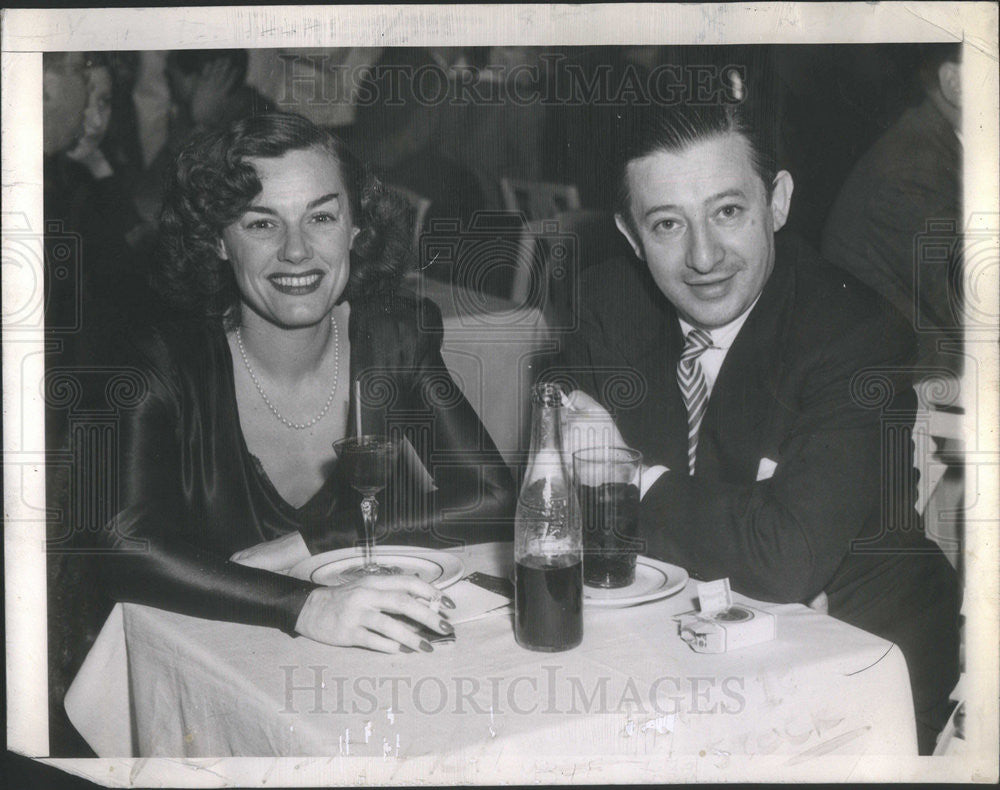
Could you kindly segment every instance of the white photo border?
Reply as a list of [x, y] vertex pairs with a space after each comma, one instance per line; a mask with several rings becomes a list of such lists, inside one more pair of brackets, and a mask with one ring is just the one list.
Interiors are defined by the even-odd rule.
[[[207, 7], [203, 8], [4, 10], [2, 37], [3, 179], [4, 235], [42, 226], [41, 52], [235, 47], [332, 46], [663, 44], [806, 44], [963, 41], [965, 228], [996, 236], [1000, 214], [998, 147], [997, 5], [990, 3], [777, 3], [681, 5], [620, 4], [606, 5]], [[43, 334], [20, 331], [3, 336], [5, 576], [7, 652], [8, 746], [19, 753], [36, 756], [48, 754], [45, 590], [45, 524], [37, 510], [44, 507], [44, 406], [40, 390]], [[998, 723], [998, 515], [996, 477], [990, 474], [992, 485], [980, 489], [966, 552], [966, 632], [968, 753], [964, 757], [887, 761], [870, 757], [817, 760], [815, 779], [992, 781], [997, 777]], [[326, 758], [234, 758], [218, 760], [45, 760], [65, 770], [111, 785], [154, 782], [166, 786], [351, 784], [364, 770], [368, 782], [415, 782], [421, 777], [352, 759], [332, 767]], [[997, 468], [997, 337], [995, 332], [978, 344], [977, 420], [971, 429], [978, 463]], [[726, 780], [781, 779], [781, 763], [759, 758], [731, 761]], [[3, 288], [4, 322], [24, 297], [25, 276], [9, 277], [5, 260]], [[975, 286], [980, 294], [997, 296], [1000, 252]], [[630, 772], [626, 766], [606, 766], [602, 775], [610, 781], [656, 781]], [[513, 765], [483, 781], [525, 781]], [[689, 780], [706, 778], [692, 762]], [[569, 781], [554, 773], [543, 781]]]

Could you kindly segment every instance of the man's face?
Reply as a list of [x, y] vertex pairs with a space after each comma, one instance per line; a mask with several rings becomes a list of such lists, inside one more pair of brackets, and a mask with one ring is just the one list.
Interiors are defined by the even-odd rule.
[[750, 145], [742, 135], [730, 133], [699, 141], [677, 152], [659, 151], [628, 163], [626, 174], [630, 193], [631, 228], [620, 215], [616, 219], [619, 229], [626, 235], [638, 257], [645, 261], [657, 285], [687, 323], [710, 330], [733, 321], [751, 306], [764, 287], [774, 265], [774, 232], [782, 227], [787, 217], [792, 187], [790, 174], [783, 171], [776, 177], [772, 197], [769, 201], [764, 184], [752, 166]]
[[82, 53], [67, 53], [63, 59], [46, 68], [43, 75], [43, 149], [47, 156], [72, 148], [83, 133], [84, 112], [88, 101], [88, 87], [86, 77], [84, 57]]

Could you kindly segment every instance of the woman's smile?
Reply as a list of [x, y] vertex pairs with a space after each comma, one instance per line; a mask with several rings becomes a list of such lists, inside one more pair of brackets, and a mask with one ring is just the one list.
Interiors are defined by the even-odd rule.
[[300, 274], [272, 274], [268, 278], [274, 288], [284, 295], [305, 295], [315, 292], [319, 287], [324, 276], [323, 272], [315, 270]]

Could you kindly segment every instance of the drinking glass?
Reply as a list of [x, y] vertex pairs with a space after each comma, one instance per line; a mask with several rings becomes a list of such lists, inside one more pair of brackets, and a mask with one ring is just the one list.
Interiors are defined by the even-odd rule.
[[360, 504], [365, 533], [363, 564], [345, 572], [344, 577], [353, 578], [375, 575], [391, 575], [402, 573], [399, 568], [379, 564], [375, 558], [375, 529], [378, 518], [379, 503], [376, 497], [386, 486], [399, 454], [398, 440], [381, 435], [368, 434], [339, 440], [334, 445], [342, 471], [352, 488], [363, 496]]
[[608, 589], [626, 587], [634, 582], [637, 555], [640, 544], [638, 536], [639, 494], [642, 454], [632, 449], [620, 447], [595, 447], [573, 452], [573, 481], [581, 513], [584, 561], [584, 583], [589, 586]]

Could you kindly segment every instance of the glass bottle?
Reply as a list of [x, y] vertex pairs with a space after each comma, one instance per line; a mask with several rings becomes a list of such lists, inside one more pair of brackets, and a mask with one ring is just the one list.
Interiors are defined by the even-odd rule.
[[551, 383], [540, 383], [531, 390], [533, 406], [530, 457], [518, 500], [515, 523], [515, 635], [520, 646], [533, 650], [552, 652], [570, 649], [581, 643], [583, 631], [582, 533], [578, 509], [575, 505], [569, 477], [562, 456], [562, 433], [563, 396], [560, 387]]

